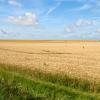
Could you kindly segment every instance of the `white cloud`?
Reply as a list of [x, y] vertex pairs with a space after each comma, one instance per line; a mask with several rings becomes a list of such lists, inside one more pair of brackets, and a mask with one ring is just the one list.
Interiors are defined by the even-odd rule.
[[85, 4], [79, 8], [76, 9], [77, 11], [86, 10], [91, 8], [91, 5], [87, 4]]
[[85, 4], [79, 7], [73, 8], [66, 11], [74, 11], [74, 12], [87, 10], [92, 8], [93, 7], [89, 4]]
[[8, 3], [13, 6], [20, 7], [22, 5], [16, 1], [18, 0], [9, 0]]
[[9, 16], [8, 18], [8, 22], [15, 24], [23, 25], [27, 25], [28, 26], [29, 25], [34, 26], [38, 24], [37, 17], [35, 13], [27, 12], [22, 16], [16, 16], [18, 17], [14, 16]]
[[70, 25], [65, 28], [65, 29], [67, 33], [71, 33], [75, 31], [81, 27], [85, 27], [95, 25], [96, 21], [97, 20], [87, 19], [79, 19], [77, 20]]
[[72, 26], [67, 26], [65, 29], [66, 32], [68, 33], [72, 33], [74, 31], [74, 27]]
[[94, 25], [95, 24], [95, 20], [84, 19], [80, 19], [78, 20], [77, 20], [75, 24], [77, 27], [84, 26]]
[[8, 32], [6, 30], [2, 29], [0, 29], [0, 34], [8, 34]]
[[46, 13], [46, 15], [49, 15], [51, 13], [57, 8], [61, 5], [61, 2], [58, 2], [56, 6], [49, 9]]
[[100, 28], [95, 31], [98, 33], [100, 33]]

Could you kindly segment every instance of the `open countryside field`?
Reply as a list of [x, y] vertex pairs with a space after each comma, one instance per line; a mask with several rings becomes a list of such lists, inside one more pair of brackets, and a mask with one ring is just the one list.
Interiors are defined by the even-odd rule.
[[[4, 79], [4, 80], [8, 82], [9, 84], [9, 80], [10, 78], [10, 84], [12, 82], [11, 79], [15, 79], [11, 77], [10, 76], [11, 76], [16, 77], [23, 76], [23, 77], [28, 78], [29, 81], [34, 81], [35, 79], [37, 83], [41, 81], [52, 86], [58, 89], [62, 87], [63, 87], [62, 92], [63, 93], [60, 92], [56, 95], [57, 90], [52, 90], [48, 91], [44, 90], [50, 86], [45, 87], [43, 92], [43, 85], [41, 88], [36, 85], [36, 83], [35, 84], [39, 90], [36, 94], [41, 94], [41, 96], [45, 96], [47, 100], [48, 97], [51, 100], [100, 100], [100, 49], [100, 42], [98, 41], [0, 41], [0, 68], [2, 71], [0, 74]], [[31, 94], [34, 89], [33, 87], [33, 90], [28, 90]], [[35, 83], [29, 82], [29, 86]], [[19, 83], [23, 80], [21, 77], [19, 81]], [[45, 94], [48, 93], [49, 93], [49, 91], [51, 95]], [[4, 74], [6, 71], [6, 75], [4, 75]], [[67, 91], [69, 89], [70, 93]], [[8, 75], [7, 74], [8, 72], [10, 74]], [[9, 75], [11, 74], [13, 74], [14, 75]], [[9, 76], [9, 77], [5, 79], [8, 76]], [[42, 99], [39, 100], [43, 100], [43, 97]], [[19, 100], [21, 100], [22, 99], [17, 99]], [[17, 100], [16, 99], [12, 99], [15, 100]]]

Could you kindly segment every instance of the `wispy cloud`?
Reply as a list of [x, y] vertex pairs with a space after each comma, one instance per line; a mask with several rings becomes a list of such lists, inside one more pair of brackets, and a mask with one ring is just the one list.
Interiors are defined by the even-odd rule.
[[21, 7], [21, 5], [18, 1], [17, 3], [17, 0], [8, 0], [8, 3], [13, 6], [20, 7]]
[[79, 19], [77, 20], [70, 25], [65, 28], [66, 32], [69, 33], [75, 32], [75, 31], [81, 27], [85, 27], [95, 25], [96, 21], [97, 20], [87, 19]]
[[49, 9], [46, 13], [47, 16], [50, 14], [61, 5], [61, 2], [58, 2], [57, 5]]
[[86, 26], [94, 25], [95, 24], [95, 20], [84, 19], [80, 19], [76, 21], [75, 24], [77, 27]]
[[91, 5], [87, 4], [84, 4], [84, 5], [74, 10], [78, 11], [85, 10], [92, 8], [91, 7]]
[[95, 31], [98, 33], [100, 33], [100, 28]]
[[70, 33], [74, 32], [74, 28], [76, 28], [72, 25], [69, 25], [71, 26], [67, 26], [65, 29], [65, 32]]
[[91, 9], [93, 7], [89, 4], [83, 4], [82, 6], [70, 9], [66, 10], [69, 11], [75, 11], [73, 12], [77, 11], [75, 12], [79, 11], [82, 11]]
[[4, 34], [5, 35], [9, 33], [5, 30], [3, 29], [0, 29], [0, 34]]

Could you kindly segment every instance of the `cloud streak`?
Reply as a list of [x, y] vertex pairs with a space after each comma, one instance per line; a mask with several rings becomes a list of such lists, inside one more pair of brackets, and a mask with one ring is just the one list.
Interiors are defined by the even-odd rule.
[[58, 2], [56, 6], [49, 9], [46, 13], [47, 16], [50, 14], [61, 5], [61, 2]]
[[66, 10], [69, 11], [74, 12], [72, 11], [77, 12], [87, 10], [91, 9], [93, 7], [89, 4], [85, 4], [81, 6], [76, 8]]

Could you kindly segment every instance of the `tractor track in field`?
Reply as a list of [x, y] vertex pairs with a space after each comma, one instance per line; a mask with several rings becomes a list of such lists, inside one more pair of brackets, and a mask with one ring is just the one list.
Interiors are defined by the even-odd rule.
[[73, 54], [71, 53], [67, 53], [55, 52], [49, 52], [45, 50], [41, 50], [43, 51], [39, 53], [29, 52], [21, 51], [8, 49], [4, 48], [0, 48], [0, 50], [4, 50], [14, 52], [20, 53], [33, 54]]

